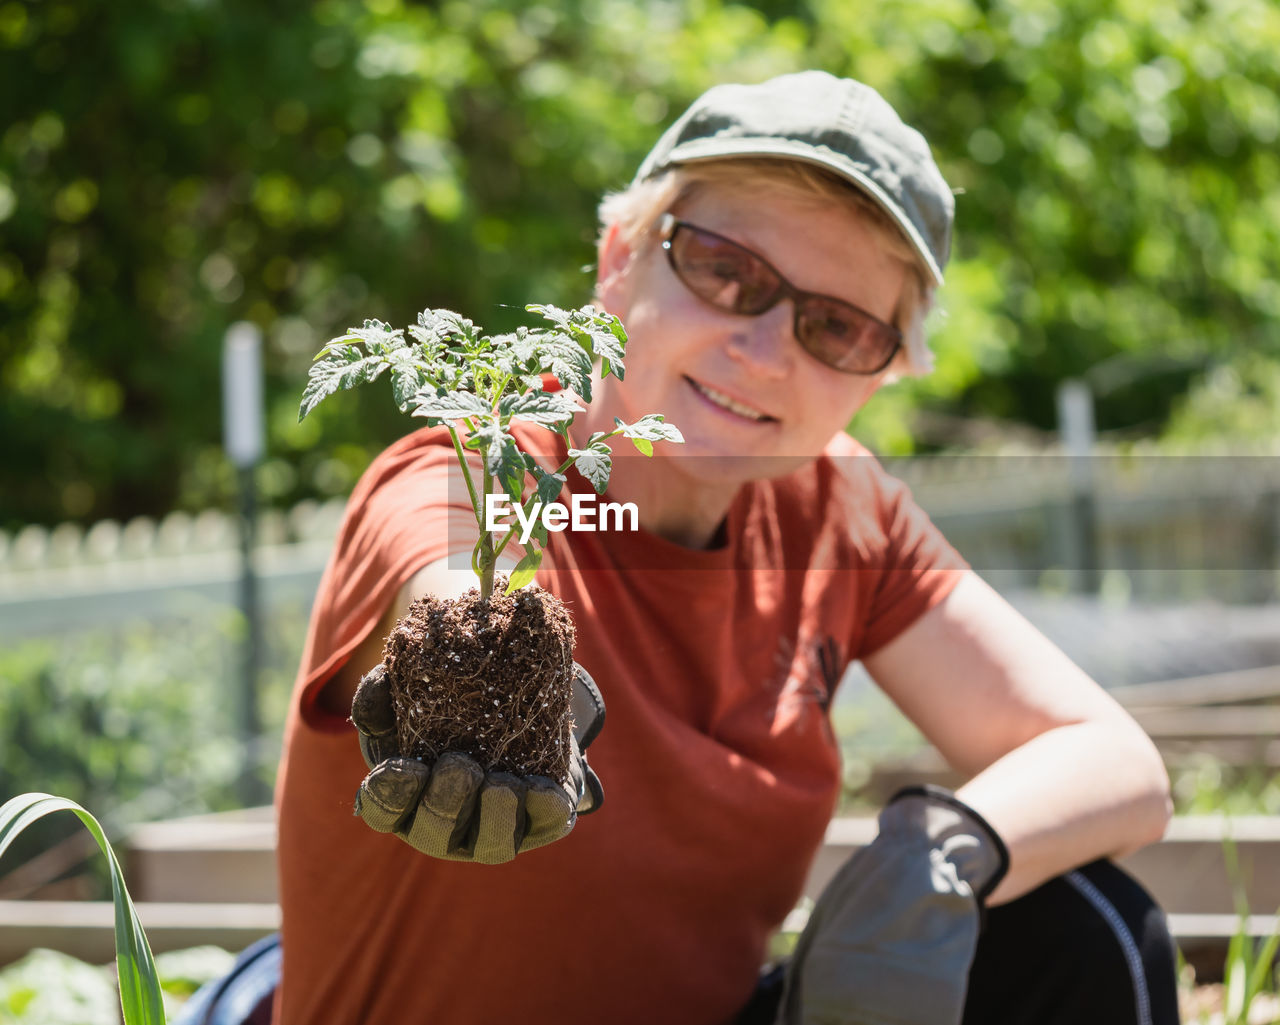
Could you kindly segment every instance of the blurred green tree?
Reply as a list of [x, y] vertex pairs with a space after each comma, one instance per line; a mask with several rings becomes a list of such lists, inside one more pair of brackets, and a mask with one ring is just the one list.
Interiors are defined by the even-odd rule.
[[[528, 299], [576, 305], [589, 293], [595, 200], [625, 180], [662, 127], [707, 85], [814, 66], [859, 77], [880, 88], [927, 137], [960, 196], [956, 254], [935, 335], [939, 371], [885, 392], [854, 427], [879, 448], [896, 453], [973, 439], [954, 425], [984, 420], [1051, 429], [1056, 381], [1086, 375], [1099, 395], [1099, 426], [1119, 432], [1158, 434], [1173, 417], [1182, 436], [1218, 429], [1201, 385], [1248, 352], [1254, 361], [1235, 377], [1265, 411], [1280, 341], [1280, 162], [1275, 141], [1280, 129], [1280, 9], [1266, 0], [1116, 4], [1095, 0], [949, 0], [853, 5], [837, 0], [770, 0], [750, 6], [713, 0], [575, 0], [571, 2], [328, 0], [297, 8], [229, 0], [49, 0], [0, 3], [0, 437], [0, 524], [131, 515], [225, 500], [231, 478], [219, 452], [218, 362], [222, 332], [234, 319], [254, 319], [268, 332], [269, 459], [259, 480], [272, 501], [344, 492], [373, 452], [407, 426], [363, 395], [296, 425], [296, 402], [307, 361], [322, 340], [369, 315], [400, 323], [424, 306], [448, 306], [497, 325]], [[1273, 430], [1272, 417], [1234, 417], [1235, 430]]]

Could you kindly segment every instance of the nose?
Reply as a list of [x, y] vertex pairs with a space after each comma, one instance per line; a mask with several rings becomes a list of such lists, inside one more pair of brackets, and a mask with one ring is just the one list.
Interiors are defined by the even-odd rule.
[[727, 350], [731, 358], [752, 374], [769, 379], [782, 379], [790, 372], [798, 347], [793, 335], [794, 306], [790, 299], [783, 299], [761, 314], [747, 319], [729, 336]]

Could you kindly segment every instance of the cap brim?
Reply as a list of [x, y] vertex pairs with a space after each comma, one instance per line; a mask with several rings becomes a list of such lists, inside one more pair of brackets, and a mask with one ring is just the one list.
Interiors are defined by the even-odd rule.
[[848, 181], [870, 198], [899, 228], [909, 241], [921, 264], [936, 287], [943, 284], [942, 271], [922, 236], [893, 200], [870, 178], [834, 155], [827, 159], [816, 147], [787, 140], [717, 138], [708, 140], [697, 140], [677, 145], [655, 171], [674, 165], [734, 157], [753, 157], [790, 159], [821, 167]]

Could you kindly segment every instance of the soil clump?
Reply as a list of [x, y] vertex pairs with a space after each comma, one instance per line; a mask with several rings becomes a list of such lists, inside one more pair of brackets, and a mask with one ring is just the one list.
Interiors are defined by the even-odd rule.
[[542, 775], [563, 783], [569, 778], [574, 631], [573, 620], [561, 601], [537, 586], [524, 587], [510, 595], [503, 594], [506, 582], [499, 578], [487, 603], [482, 603], [478, 587], [453, 601], [427, 596], [415, 601], [388, 637], [383, 657], [390, 681], [400, 749], [406, 755], [430, 762], [446, 751], [462, 751], [486, 769], [525, 775]]

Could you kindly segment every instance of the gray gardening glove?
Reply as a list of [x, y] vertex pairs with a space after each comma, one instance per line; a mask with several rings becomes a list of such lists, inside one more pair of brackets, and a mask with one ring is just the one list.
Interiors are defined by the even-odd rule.
[[355, 811], [374, 831], [394, 833], [422, 853], [444, 859], [489, 864], [507, 862], [518, 854], [559, 840], [573, 829], [577, 816], [597, 810], [604, 800], [600, 781], [587, 763], [585, 751], [604, 725], [604, 701], [589, 674], [575, 662], [572, 707], [575, 723], [572, 733], [571, 779], [563, 785], [545, 776], [524, 776], [484, 770], [470, 755], [447, 751], [430, 764], [400, 755], [389, 683], [384, 666], [376, 667], [362, 679], [354, 697], [351, 719], [357, 730], [362, 754], [371, 771], [361, 784], [355, 800]]
[[978, 814], [944, 788], [929, 786], [900, 790], [880, 813], [878, 837], [842, 867], [820, 897], [799, 940], [788, 972], [778, 1025], [958, 1025], [962, 1017], [968, 977], [983, 918], [983, 902], [1006, 873], [1009, 858], [1003, 842]]

